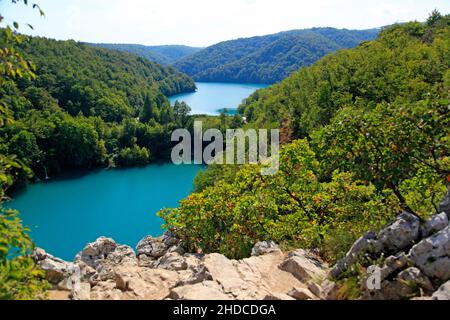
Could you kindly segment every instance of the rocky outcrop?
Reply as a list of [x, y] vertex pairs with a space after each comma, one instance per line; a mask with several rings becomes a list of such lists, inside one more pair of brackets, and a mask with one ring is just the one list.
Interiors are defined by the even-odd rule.
[[[167, 234], [159, 238], [147, 237], [140, 241], [135, 251], [130, 247], [117, 244], [111, 239], [102, 237], [89, 244], [78, 254], [73, 262], [67, 262], [50, 256], [41, 249], [35, 250], [35, 259], [46, 271], [47, 277], [55, 286], [55, 290], [66, 290], [70, 299], [79, 300], [178, 299], [192, 300], [205, 299], [223, 300], [276, 299], [295, 299], [299, 300], [318, 299], [322, 290], [316, 279], [323, 278], [327, 272], [327, 267], [313, 251], [299, 250], [289, 253], [283, 253], [275, 243], [269, 241], [256, 244], [252, 251], [253, 255], [247, 259], [231, 260], [220, 254], [186, 254], [178, 242]], [[71, 285], [61, 286], [62, 282], [70, 280]]]
[[[345, 282], [347, 276], [346, 272], [354, 263], [365, 264], [368, 272], [358, 276], [359, 280], [362, 299], [419, 299], [444, 298], [448, 292], [448, 286], [447, 282], [450, 278], [450, 228], [448, 216], [446, 212], [432, 216], [427, 220], [421, 223], [418, 217], [408, 213], [404, 213], [398, 216], [396, 220], [378, 233], [369, 233], [356, 241], [344, 258], [339, 261], [331, 270], [330, 277], [336, 281], [332, 286], [328, 285], [327, 299], [337, 299], [335, 292], [339, 291], [339, 283]], [[447, 199], [441, 204], [441, 209], [445, 209]], [[373, 261], [373, 265], [366, 265], [369, 261]], [[375, 264], [376, 260], [383, 262]]]
[[433, 300], [450, 300], [450, 281], [448, 281], [442, 285], [436, 292], [434, 292], [431, 298]]
[[277, 252], [281, 252], [281, 251], [278, 246], [274, 241], [262, 241], [264, 242], [259, 242], [252, 248], [251, 255], [253, 256], [257, 256], [264, 255], [268, 253]]

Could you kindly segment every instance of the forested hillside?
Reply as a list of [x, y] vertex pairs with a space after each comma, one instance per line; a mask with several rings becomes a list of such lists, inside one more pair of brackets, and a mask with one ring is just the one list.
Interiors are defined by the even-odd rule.
[[332, 28], [316, 28], [312, 29], [290, 31], [264, 36], [225, 41], [207, 48], [197, 53], [180, 60], [173, 65], [179, 69], [188, 74], [198, 81], [237, 82], [273, 83], [283, 79], [301, 67], [310, 65], [328, 53], [344, 48], [354, 47], [361, 42], [375, 38], [379, 31], [375, 29], [367, 30], [340, 30]]
[[281, 127], [284, 145], [280, 154], [280, 168], [277, 174], [263, 177], [258, 166], [228, 166], [214, 165], [196, 178], [196, 192], [181, 202], [179, 208], [164, 210], [160, 214], [166, 221], [166, 226], [192, 250], [200, 248], [205, 252], [220, 252], [234, 258], [247, 256], [256, 241], [274, 240], [288, 247], [318, 248], [323, 257], [332, 262], [344, 255], [355, 240], [369, 230], [376, 231], [404, 210], [423, 218], [437, 211], [438, 205], [450, 184], [450, 17], [433, 12], [426, 23], [413, 22], [390, 27], [383, 31], [375, 41], [367, 42], [356, 48], [342, 51], [329, 55], [310, 67], [302, 69], [277, 85], [255, 92], [239, 110], [247, 119], [249, 127]]
[[162, 157], [170, 147], [170, 134], [173, 128], [186, 125], [185, 115], [189, 111], [185, 105], [177, 105], [176, 109], [171, 107], [165, 95], [195, 90], [195, 85], [192, 79], [170, 67], [163, 67], [147, 60], [133, 55], [90, 46], [70, 41], [57, 41], [40, 38], [34, 38], [23, 43], [19, 48], [23, 53], [24, 57], [36, 66], [36, 79], [26, 79], [10, 80], [3, 83], [0, 88], [0, 97], [3, 104], [8, 105], [14, 122], [0, 128], [0, 149], [3, 154], [14, 154], [33, 170], [37, 179], [69, 169], [80, 168], [84, 169], [105, 166], [121, 166], [144, 165], [156, 158]]
[[133, 54], [142, 57], [160, 64], [167, 65], [172, 64], [181, 59], [187, 56], [194, 54], [203, 49], [202, 48], [192, 47], [181, 45], [170, 45], [152, 46], [148, 46], [136, 44], [89, 44], [93, 46], [116, 50]]

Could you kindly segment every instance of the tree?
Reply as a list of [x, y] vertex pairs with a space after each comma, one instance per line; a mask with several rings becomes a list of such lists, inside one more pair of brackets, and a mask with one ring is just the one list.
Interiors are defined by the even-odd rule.
[[[24, 228], [16, 212], [2, 208], [0, 212], [0, 299], [27, 299], [44, 298], [43, 292], [48, 288], [47, 284], [43, 279], [44, 273], [36, 267], [30, 256], [33, 245], [31, 240], [27, 234], [28, 230]], [[0, 66], [0, 87], [8, 80], [16, 78], [34, 78], [34, 65], [24, 59], [20, 51], [16, 51], [16, 46], [22, 42], [22, 37], [13, 33], [9, 25], [1, 35]], [[29, 169], [24, 166], [15, 156], [5, 156], [0, 153], [0, 201], [3, 202], [5, 190], [14, 183], [14, 174], [21, 170], [30, 173]], [[8, 104], [2, 99], [0, 103], [0, 126], [11, 122]], [[34, 150], [32, 138], [23, 132], [22, 136], [16, 136], [17, 141], [23, 141], [27, 146]], [[12, 26], [17, 30], [20, 26], [14, 21]], [[39, 8], [36, 4], [32, 7]], [[13, 4], [19, 1], [13, 0]], [[42, 15], [44, 13], [39, 9]]]
[[187, 123], [187, 117], [190, 112], [191, 112], [191, 108], [183, 101], [182, 102], [176, 101], [174, 105], [174, 112], [178, 122], [180, 126], [184, 127]]

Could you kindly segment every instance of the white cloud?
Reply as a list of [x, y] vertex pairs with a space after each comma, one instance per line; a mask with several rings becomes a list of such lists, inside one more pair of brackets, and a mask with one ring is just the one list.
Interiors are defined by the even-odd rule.
[[424, 20], [435, 7], [446, 13], [450, 13], [450, 0], [383, 0], [367, 1], [345, 0], [320, 0], [310, 1], [288, 0], [115, 0], [36, 0], [46, 12], [46, 19], [40, 19], [30, 10], [23, 10], [23, 6], [13, 5], [4, 0], [0, 2], [1, 12], [7, 17], [13, 16], [16, 20], [33, 23], [35, 27], [35, 34], [61, 39], [72, 38], [76, 40], [95, 42], [137, 43], [148, 44], [183, 44], [201, 46], [209, 45], [220, 41], [242, 37], [267, 34], [281, 31], [319, 26], [361, 29], [381, 26], [401, 21]]

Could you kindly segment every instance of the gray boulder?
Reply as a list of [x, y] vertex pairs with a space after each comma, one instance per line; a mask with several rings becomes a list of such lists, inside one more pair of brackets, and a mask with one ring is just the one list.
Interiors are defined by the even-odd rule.
[[350, 266], [356, 262], [358, 258], [365, 254], [369, 252], [373, 252], [375, 253], [379, 251], [379, 245], [376, 239], [376, 233], [370, 232], [358, 239], [353, 245], [347, 253], [344, 258], [338, 261], [331, 271], [330, 274], [333, 278], [337, 278]]
[[434, 293], [433, 294], [431, 298], [433, 300], [450, 300], [450, 281], [448, 281], [445, 283]]
[[168, 253], [160, 258], [154, 265], [154, 268], [158, 268], [163, 269], [174, 271], [186, 270], [188, 267], [188, 265], [185, 258], [179, 254], [175, 252], [173, 253]]
[[381, 280], [383, 280], [403, 269], [404, 267], [410, 263], [410, 261], [407, 255], [403, 252], [402, 252], [398, 254], [397, 255], [388, 257], [385, 261], [384, 265], [380, 268], [380, 276]]
[[282, 270], [290, 273], [299, 280], [306, 283], [311, 280], [325, 278], [326, 274], [326, 266], [314, 255], [309, 251], [301, 249], [289, 253], [285, 260], [281, 264], [279, 267]]
[[437, 214], [430, 217], [421, 227], [421, 236], [424, 238], [429, 236], [444, 229], [449, 223], [449, 221], [446, 213], [442, 212], [441, 214]]
[[416, 266], [429, 277], [438, 279], [442, 281], [446, 281], [450, 279], [450, 226], [447, 227], [434, 235], [423, 240], [413, 247], [410, 251], [408, 257], [414, 264]]
[[408, 248], [414, 244], [419, 238], [420, 221], [418, 217], [410, 213], [405, 212], [400, 215], [397, 218], [394, 222], [387, 227], [380, 231], [377, 237], [379, 245], [384, 252], [394, 252], [402, 251]]
[[251, 252], [251, 256], [259, 256], [274, 252], [281, 252], [281, 251], [278, 246], [274, 241], [264, 241], [256, 243]]
[[62, 283], [71, 276], [74, 272], [75, 267], [73, 263], [64, 261], [49, 254], [44, 250], [40, 248], [35, 248], [31, 256], [35, 261], [38, 266], [45, 272], [45, 276], [46, 280], [55, 285], [61, 284], [63, 287]]
[[294, 288], [288, 292], [287, 295], [297, 300], [310, 300], [317, 299], [317, 298], [309, 289], [303, 288]]
[[75, 261], [82, 261], [91, 267], [95, 269], [98, 265], [99, 261], [106, 259], [110, 253], [116, 249], [117, 245], [113, 239], [108, 238], [104, 237], [100, 237], [94, 242], [90, 243], [79, 253], [77, 255]]
[[138, 243], [136, 250], [138, 255], [146, 255], [153, 258], [159, 258], [163, 256], [167, 251], [171, 245], [168, 236], [164, 237], [154, 238], [150, 236], [147, 236]]

